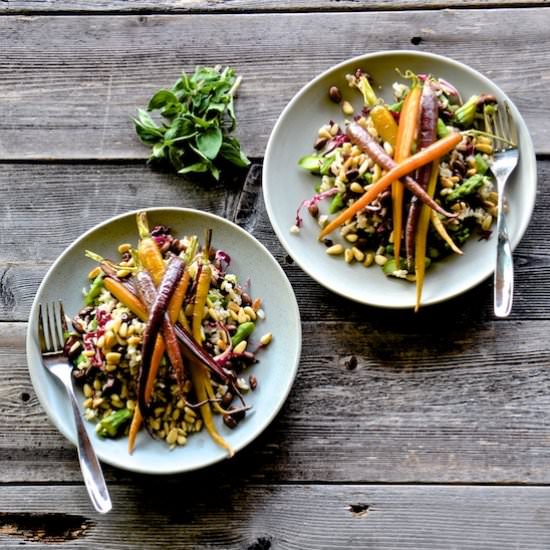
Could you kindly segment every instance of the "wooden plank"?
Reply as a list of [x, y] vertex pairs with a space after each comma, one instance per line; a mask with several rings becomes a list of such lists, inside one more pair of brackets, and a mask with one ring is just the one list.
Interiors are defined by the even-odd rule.
[[[303, 351], [298, 377], [282, 413], [258, 440], [232, 460], [207, 470], [208, 478], [279, 481], [385, 482], [514, 483], [549, 484], [550, 436], [549, 401], [550, 321], [508, 321], [455, 319], [449, 312], [447, 318], [405, 325], [365, 315], [365, 320], [346, 323], [303, 322]], [[35, 395], [28, 376], [24, 349], [25, 323], [1, 323], [0, 334], [0, 455], [3, 465], [0, 482], [80, 481], [76, 452], [47, 421]], [[128, 480], [126, 473], [107, 467], [109, 480]]]
[[3, 503], [0, 515], [0, 542], [5, 550], [15, 550], [23, 544], [52, 549], [93, 548], [163, 548], [173, 546], [203, 550], [262, 550], [297, 547], [302, 550], [345, 549], [454, 549], [467, 550], [546, 549], [550, 543], [550, 528], [547, 520], [550, 491], [549, 487], [527, 488], [523, 487], [381, 486], [276, 486], [228, 484], [219, 485], [194, 483], [192, 478], [184, 477], [176, 483], [167, 483], [162, 480], [144, 481], [129, 487], [111, 486], [114, 508], [109, 514], [101, 516], [92, 512], [82, 487], [1, 487], [0, 494]]
[[365, 1], [353, 0], [219, 0], [161, 0], [157, 1], [135, 0], [129, 4], [123, 0], [96, 0], [92, 3], [82, 0], [11, 0], [5, 4], [0, 4], [0, 13], [61, 12], [102, 12], [133, 13], [137, 12], [156, 13], [250, 13], [273, 12], [299, 12], [325, 10], [343, 11], [398, 10], [415, 10], [457, 8], [478, 8], [530, 6], [547, 6], [546, 0], [460, 0], [452, 2], [448, 0], [369, 0]]
[[[362, 321], [365, 316], [374, 317], [389, 323], [399, 318], [403, 323], [417, 322], [432, 323], [451, 312], [466, 323], [472, 318], [492, 318], [492, 282], [488, 281], [462, 296], [445, 304], [424, 309], [417, 317], [410, 312], [389, 312], [356, 305], [335, 295], [310, 279], [287, 255], [273, 232], [261, 198], [261, 170], [253, 167], [240, 203], [239, 186], [237, 180], [225, 187], [220, 184], [209, 188], [172, 176], [155, 172], [142, 165], [84, 165], [0, 164], [0, 193], [11, 201], [0, 206], [0, 321], [26, 320], [37, 288], [50, 265], [65, 248], [85, 230], [115, 214], [140, 207], [173, 205], [199, 208], [232, 218], [267, 246], [284, 268], [296, 292], [302, 316], [305, 321]], [[534, 216], [526, 235], [516, 252], [516, 289], [513, 319], [548, 319], [550, 308], [550, 259], [547, 247], [550, 237], [546, 214], [550, 206], [547, 190], [550, 183], [550, 161], [539, 161], [539, 194]], [[75, 195], [75, 186], [87, 191]]]
[[[240, 121], [238, 134], [249, 156], [261, 157], [275, 120], [292, 96], [315, 75], [344, 59], [377, 50], [410, 48], [447, 55], [469, 64], [495, 80], [515, 101], [529, 124], [538, 154], [550, 154], [550, 129], [539, 113], [549, 111], [550, 100], [542, 83], [550, 77], [544, 52], [550, 50], [550, 9], [516, 9], [492, 10], [489, 17], [476, 10], [458, 10], [360, 13], [230, 14], [106, 17], [102, 16], [40, 17], [6, 17], [0, 20], [0, 74], [4, 75], [0, 82], [0, 159], [143, 159], [148, 150], [138, 142], [130, 120], [138, 107], [145, 105], [154, 90], [171, 85], [181, 69], [192, 70], [195, 65], [228, 64], [244, 77], [237, 108]], [[506, 29], [506, 41], [501, 40], [502, 29]]]

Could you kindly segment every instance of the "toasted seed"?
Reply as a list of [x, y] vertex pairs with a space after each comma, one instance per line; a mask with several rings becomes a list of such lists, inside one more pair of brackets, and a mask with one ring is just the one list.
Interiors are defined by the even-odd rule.
[[167, 443], [171, 445], [176, 443], [178, 435], [178, 433], [176, 428], [172, 428], [168, 433], [167, 437], [166, 438]]
[[126, 401], [126, 408], [130, 410], [134, 410], [135, 408], [135, 401], [130, 399]]
[[83, 407], [86, 409], [88, 408], [92, 408], [93, 404], [93, 400], [90, 396], [89, 398], [85, 399], [83, 403]]
[[88, 384], [84, 384], [83, 388], [83, 392], [85, 396], [86, 397], [90, 397], [93, 395], [93, 391], [92, 387]]
[[470, 177], [474, 175], [477, 173], [477, 169], [475, 168], [471, 168], [467, 170], [466, 174], [469, 178]]
[[272, 334], [270, 331], [262, 336], [260, 340], [260, 344], [263, 346], [265, 346], [269, 345], [272, 340]]
[[110, 352], [105, 355], [108, 364], [115, 365], [119, 363], [121, 359], [121, 354], [117, 352]]
[[187, 440], [187, 438], [183, 435], [178, 435], [177, 440], [176, 440], [178, 445], [182, 446], [186, 444]]
[[389, 156], [393, 157], [393, 153], [394, 153], [392, 145], [388, 142], [386, 140], [383, 144], [383, 147], [386, 152]]
[[365, 261], [364, 259], [363, 265], [366, 267], [368, 267], [372, 265], [374, 261], [374, 253], [370, 252], [368, 252], [365, 256]]
[[246, 349], [247, 345], [247, 341], [245, 340], [243, 340], [240, 342], [234, 347], [233, 352], [237, 354], [243, 353]]
[[208, 313], [212, 320], [216, 321], [220, 321], [219, 316], [217, 312], [214, 308], [210, 307], [208, 310]]
[[244, 309], [245, 314], [251, 319], [249, 320], [255, 321], [257, 317], [256, 314], [256, 313], [252, 307], [248, 306], [247, 305]]
[[241, 307], [238, 312], [238, 316], [237, 321], [238, 319], [239, 324], [242, 324], [250, 321], [250, 317], [245, 313], [243, 308]]
[[113, 346], [116, 342], [115, 334], [110, 330], [105, 333], [104, 338], [103, 346], [99, 346], [101, 347], [108, 348], [114, 347]]
[[352, 182], [350, 186], [350, 190], [355, 193], [364, 193], [364, 189], [362, 185], [355, 181], [353, 182]]
[[493, 221], [493, 217], [491, 214], [487, 214], [484, 218], [481, 225], [481, 228], [485, 231], [489, 230], [491, 226]]
[[346, 116], [350, 116], [353, 115], [354, 111], [354, 109], [350, 102], [348, 101], [344, 101], [341, 106], [343, 112]]
[[101, 390], [102, 386], [101, 380], [95, 379], [93, 383], [93, 386], [94, 390]]
[[339, 255], [343, 253], [344, 251], [344, 247], [340, 244], [336, 244], [326, 249], [326, 253], [330, 255]]
[[353, 249], [347, 248], [344, 252], [344, 258], [346, 262], [346, 263], [350, 264], [351, 263], [355, 260], [354, 254], [352, 250]]
[[353, 255], [356, 261], [361, 262], [363, 261], [365, 257], [365, 253], [355, 246], [351, 248]]
[[358, 239], [358, 235], [354, 233], [347, 233], [344, 238], [349, 242], [351, 243], [355, 243]]
[[386, 256], [379, 254], [377, 254], [374, 259], [374, 260], [377, 265], [382, 266], [388, 261], [388, 258]]
[[236, 302], [230, 301], [232, 302], [229, 302], [227, 307], [231, 310], [238, 313], [240, 309], [240, 307]]
[[477, 142], [475, 146], [476, 150], [486, 154], [491, 155], [493, 152], [493, 148], [491, 144]]

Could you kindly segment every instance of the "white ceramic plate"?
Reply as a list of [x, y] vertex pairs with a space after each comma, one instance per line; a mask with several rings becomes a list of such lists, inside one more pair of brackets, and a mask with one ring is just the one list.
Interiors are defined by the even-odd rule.
[[[505, 99], [509, 102], [520, 133], [520, 162], [509, 182], [507, 190], [509, 205], [508, 224], [513, 248], [518, 244], [526, 229], [533, 210], [536, 192], [536, 164], [534, 150], [526, 125], [516, 107], [497, 85], [476, 71], [459, 62], [432, 54], [404, 51], [390, 51], [366, 55], [348, 60], [328, 70], [306, 85], [290, 102], [279, 117], [268, 142], [263, 171], [263, 192], [269, 218], [276, 233], [283, 246], [300, 267], [318, 282], [334, 292], [361, 303], [390, 308], [407, 308], [415, 305], [415, 284], [387, 277], [375, 266], [366, 270], [362, 265], [347, 265], [342, 258], [328, 256], [323, 245], [317, 241], [319, 227], [306, 210], [303, 214], [304, 224], [299, 235], [290, 234], [289, 228], [295, 223], [296, 209], [302, 200], [310, 198], [314, 193], [314, 185], [321, 181], [297, 166], [299, 157], [310, 153], [319, 128], [330, 120], [343, 121], [343, 116], [339, 107], [328, 99], [328, 90], [331, 85], [338, 85], [347, 99], [360, 111], [361, 97], [358, 91], [348, 87], [344, 76], [360, 67], [372, 76], [381, 96], [391, 101], [392, 83], [401, 80], [394, 68], [398, 68], [404, 73], [408, 68], [416, 73], [429, 73], [447, 80], [456, 86], [464, 98], [480, 93], [493, 93], [500, 102]], [[426, 274], [422, 301], [424, 305], [442, 301], [457, 295], [478, 284], [494, 271], [496, 244], [495, 233], [488, 242], [471, 239], [464, 247], [464, 257], [455, 256], [434, 264]], [[337, 240], [338, 231], [330, 235]]]
[[[273, 342], [258, 354], [259, 362], [250, 370], [258, 379], [257, 389], [246, 396], [247, 403], [254, 408], [235, 430], [229, 430], [218, 415], [216, 419], [219, 431], [237, 452], [262, 432], [278, 413], [288, 394], [296, 374], [301, 348], [301, 328], [299, 312], [293, 291], [282, 269], [262, 244], [236, 225], [217, 216], [195, 210], [175, 208], [147, 209], [150, 225], [163, 224], [172, 228], [176, 235], [195, 234], [202, 236], [206, 228], [213, 228], [213, 247], [226, 251], [231, 257], [230, 271], [237, 274], [242, 284], [250, 278], [252, 297], [262, 297], [266, 318], [257, 326], [256, 338], [269, 331], [273, 333]], [[94, 264], [83, 255], [87, 248], [107, 257], [115, 257], [117, 244], [137, 241], [134, 211], [107, 221], [88, 231], [65, 250], [48, 272], [38, 291], [31, 310], [27, 336], [27, 359], [32, 382], [41, 404], [56, 427], [74, 444], [76, 439], [68, 401], [60, 385], [42, 366], [37, 339], [37, 308], [39, 303], [62, 299], [67, 313], [72, 317], [82, 308], [82, 289], [87, 281], [87, 274]], [[127, 455], [127, 438], [115, 440], [97, 438], [94, 432], [94, 424], [87, 423], [90, 437], [98, 456], [102, 461], [126, 470], [155, 474], [177, 473], [201, 468], [226, 458], [226, 452], [211, 441], [206, 431], [190, 436], [187, 445], [170, 451], [164, 443], [152, 440], [144, 430], [140, 433], [133, 455]]]

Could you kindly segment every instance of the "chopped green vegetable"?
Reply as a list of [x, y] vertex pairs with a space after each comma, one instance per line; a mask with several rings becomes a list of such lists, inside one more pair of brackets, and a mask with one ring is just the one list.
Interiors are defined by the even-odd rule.
[[476, 168], [478, 174], [484, 175], [488, 170], [490, 166], [489, 165], [485, 158], [480, 154], [476, 154], [475, 156]]
[[94, 301], [99, 295], [103, 286], [103, 282], [104, 274], [100, 273], [93, 281], [89, 289], [84, 298], [84, 301], [87, 306], [93, 305]]
[[438, 118], [437, 123], [437, 127], [436, 129], [438, 138], [443, 138], [447, 136], [450, 132], [449, 128], [447, 127], [441, 118]]
[[459, 125], [464, 127], [468, 127], [473, 124], [477, 109], [479, 97], [478, 95], [474, 95], [469, 98], [469, 100], [456, 110], [453, 116], [453, 120]]
[[482, 174], [475, 174], [463, 182], [460, 186], [453, 190], [454, 191], [447, 196], [447, 201], [454, 201], [462, 198], [473, 193], [480, 188], [484, 181], [486, 177]]
[[132, 411], [125, 409], [120, 409], [103, 418], [96, 426], [96, 433], [101, 437], [105, 437], [114, 438], [122, 434], [125, 425], [132, 417]]
[[251, 322], [246, 322], [241, 324], [237, 329], [231, 340], [233, 346], [235, 346], [242, 341], [246, 339], [251, 335], [255, 328], [255, 323], [250, 321]]
[[[224, 162], [240, 167], [249, 166], [249, 160], [243, 152], [237, 139], [230, 135], [237, 123], [234, 108], [234, 97], [241, 80], [231, 68], [213, 67], [197, 67], [193, 75], [189, 76], [184, 72], [170, 90], [160, 90], [153, 95], [146, 110], [138, 109], [138, 116], [134, 120], [136, 131], [141, 141], [152, 148], [149, 160], [169, 163], [180, 175], [191, 172], [208, 174], [217, 180]], [[149, 111], [159, 111], [162, 122], [158, 125], [150, 115]]]
[[320, 173], [322, 163], [324, 159], [317, 155], [308, 155], [299, 159], [298, 164], [301, 168], [314, 173]]
[[333, 214], [343, 208], [344, 204], [343, 198], [343, 194], [341, 193], [337, 193], [331, 200], [328, 210], [329, 214]]

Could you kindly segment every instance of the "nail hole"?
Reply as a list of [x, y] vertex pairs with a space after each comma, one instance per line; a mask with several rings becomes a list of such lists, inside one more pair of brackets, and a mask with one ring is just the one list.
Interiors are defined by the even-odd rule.
[[358, 363], [356, 356], [352, 355], [344, 362], [344, 366], [349, 370], [353, 370], [357, 367]]
[[29, 401], [30, 397], [30, 395], [28, 393], [24, 392], [21, 394], [21, 398], [23, 402], [25, 402]]
[[294, 260], [288, 255], [286, 256], [285, 257], [285, 262], [289, 264], [293, 264], [294, 262]]
[[412, 37], [411, 42], [414, 45], [418, 45], [422, 42], [422, 38], [418, 36], [414, 36], [416, 37]]
[[348, 508], [351, 513], [356, 517], [366, 517], [368, 513], [369, 507], [369, 505], [364, 503], [359, 503], [355, 504], [350, 504]]

